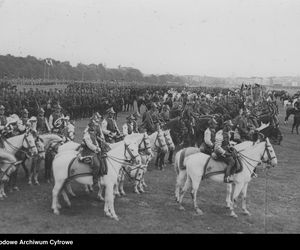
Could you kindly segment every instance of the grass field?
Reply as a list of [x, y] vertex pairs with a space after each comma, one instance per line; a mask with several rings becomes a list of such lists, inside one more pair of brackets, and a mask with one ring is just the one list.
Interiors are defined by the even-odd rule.
[[[242, 215], [240, 205], [242, 201], [238, 201], [239, 208], [235, 211], [240, 216], [236, 219], [229, 217], [229, 212], [225, 207], [226, 186], [207, 180], [201, 183], [198, 196], [198, 202], [205, 215], [197, 217], [192, 208], [192, 201], [190, 196], [186, 195], [184, 200], [186, 211], [180, 211], [174, 197], [175, 173], [172, 165], [167, 165], [165, 171], [156, 170], [151, 163], [145, 178], [148, 185], [147, 192], [139, 195], [134, 194], [131, 184], [126, 184], [127, 197], [115, 198], [115, 209], [120, 219], [119, 223], [104, 216], [103, 208], [104, 204], [96, 199], [96, 193], [86, 194], [82, 186], [74, 182], [73, 187], [77, 197], [71, 199], [72, 207], [68, 208], [62, 200], [61, 216], [54, 215], [51, 210], [51, 198], [52, 184], [45, 183], [42, 170], [40, 176], [41, 186], [30, 186], [25, 182], [23, 169], [19, 173], [20, 192], [8, 193], [8, 198], [0, 202], [0, 233], [148, 233], [300, 233], [300, 170], [299, 166], [300, 154], [300, 135], [294, 135], [290, 134], [291, 126], [291, 120], [287, 126], [283, 125], [283, 111], [281, 107], [280, 123], [284, 138], [281, 146], [274, 146], [279, 163], [277, 168], [271, 169], [266, 172], [258, 170], [258, 178], [251, 182], [248, 189], [248, 207], [253, 216], [249, 217]], [[82, 137], [82, 130], [87, 125], [87, 120], [76, 121], [77, 136], [76, 140], [80, 141]], [[123, 112], [118, 119], [119, 125], [123, 123], [127, 114]]]

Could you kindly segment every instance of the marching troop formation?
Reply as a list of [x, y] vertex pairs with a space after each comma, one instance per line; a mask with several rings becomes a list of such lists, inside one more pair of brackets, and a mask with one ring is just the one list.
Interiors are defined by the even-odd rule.
[[[138, 192], [146, 186], [143, 176], [154, 153], [158, 154], [154, 165], [163, 171], [165, 163], [165, 156], [169, 151], [168, 162], [173, 164], [175, 148], [180, 151], [175, 157], [180, 158], [181, 166], [184, 165], [187, 150], [182, 150], [193, 147], [197, 151], [209, 156], [212, 161], [222, 162], [226, 164], [222, 172], [223, 182], [230, 184], [234, 181], [234, 176], [244, 167], [238, 152], [234, 146], [247, 141], [255, 142], [261, 134], [275, 143], [280, 144], [282, 137], [279, 129], [278, 108], [273, 93], [265, 93], [260, 86], [259, 96], [253, 97], [253, 92], [246, 89], [194, 88], [162, 86], [140, 86], [133, 84], [103, 85], [75, 83], [70, 85], [64, 90], [59, 90], [18, 92], [13, 89], [5, 89], [1, 92], [0, 117], [0, 144], [1, 186], [0, 199], [5, 196], [4, 183], [13, 181], [11, 188], [18, 189], [16, 185], [17, 159], [25, 166], [32, 163], [34, 174], [34, 181], [38, 183], [36, 167], [39, 163], [33, 159], [45, 159], [45, 176], [49, 180], [53, 171], [55, 185], [53, 191], [53, 200], [52, 207], [55, 213], [59, 213], [58, 195], [60, 191], [69, 205], [70, 203], [64, 184], [70, 194], [74, 194], [70, 186], [65, 184], [74, 179], [86, 185], [88, 189], [92, 189], [94, 184], [99, 186], [99, 198], [103, 199], [101, 186], [105, 186], [105, 213], [112, 218], [117, 218], [113, 206], [113, 195], [119, 193], [118, 186], [121, 182], [122, 177], [127, 176], [136, 183], [134, 189]], [[90, 117], [80, 143], [75, 143], [75, 119]], [[123, 125], [119, 127], [117, 123], [117, 113], [122, 111], [131, 111]], [[16, 160], [7, 154], [10, 148], [16, 149], [13, 154]], [[20, 146], [16, 146], [12, 139], [20, 137]], [[25, 143], [31, 135], [36, 144]], [[138, 108], [134, 113], [133, 104], [135, 100]], [[254, 169], [251, 173], [251, 179], [256, 175]], [[141, 105], [146, 111], [141, 114]], [[31, 184], [32, 175], [28, 177]], [[121, 193], [125, 193], [121, 186]], [[65, 173], [60, 172], [65, 168]]]

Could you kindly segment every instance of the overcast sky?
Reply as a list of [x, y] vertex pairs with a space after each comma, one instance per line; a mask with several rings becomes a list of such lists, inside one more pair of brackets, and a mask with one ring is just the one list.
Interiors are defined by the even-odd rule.
[[38, 58], [45, 58], [49, 57], [62, 61], [69, 61], [73, 66], [80, 62], [87, 64], [94, 63], [103, 63], [108, 67], [128, 66], [137, 68], [146, 74], [186, 74], [220, 76], [265, 76], [300, 75], [300, 0], [294, 0], [0, 0], [0, 54], [4, 55], [9, 54], [20, 56], [32, 55]]

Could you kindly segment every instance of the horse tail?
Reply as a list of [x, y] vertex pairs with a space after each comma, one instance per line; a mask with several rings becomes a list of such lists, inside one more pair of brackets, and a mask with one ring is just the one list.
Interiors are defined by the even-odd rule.
[[179, 175], [180, 168], [179, 167], [179, 163], [181, 152], [183, 150], [179, 150], [176, 154], [175, 156], [174, 165], [174, 169], [177, 176]]

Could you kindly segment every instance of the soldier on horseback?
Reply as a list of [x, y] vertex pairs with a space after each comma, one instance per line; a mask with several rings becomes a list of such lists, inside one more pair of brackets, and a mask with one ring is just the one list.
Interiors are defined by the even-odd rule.
[[233, 126], [233, 123], [229, 120], [225, 122], [224, 121], [224, 125], [223, 129], [219, 130], [216, 135], [215, 142], [214, 153], [216, 154], [217, 158], [222, 159], [227, 165], [227, 167], [225, 171], [224, 180], [225, 183], [230, 183], [229, 179], [233, 172], [233, 169], [236, 164], [236, 162], [234, 154], [229, 142], [230, 134], [230, 132]]
[[104, 134], [105, 138], [107, 142], [115, 142], [121, 139], [122, 139], [123, 135], [122, 135], [114, 118], [115, 111], [114, 111], [112, 107], [106, 111], [107, 117], [107, 118], [103, 120], [102, 125], [102, 130]]
[[211, 155], [214, 149], [215, 138], [216, 134], [216, 129], [217, 123], [215, 119], [213, 117], [212, 119], [208, 121], [208, 128], [205, 130], [204, 135], [204, 142], [201, 144], [200, 149], [201, 152]]
[[45, 112], [43, 108], [39, 108], [38, 110], [38, 114], [37, 119], [36, 129], [39, 134], [43, 134], [48, 133], [51, 131], [50, 128], [49, 124], [46, 117], [44, 116]]
[[99, 138], [97, 132], [97, 128], [99, 125], [98, 120], [92, 118], [89, 123], [87, 129], [84, 134], [83, 139], [83, 144], [82, 142], [83, 148], [81, 154], [80, 160], [90, 164], [93, 170], [93, 176], [96, 177], [99, 175], [102, 176], [107, 174], [107, 166], [105, 160], [106, 155], [107, 151], [101, 149], [101, 144], [99, 144]]
[[133, 113], [133, 115], [134, 119], [132, 120], [133, 124], [133, 132], [135, 133], [139, 133], [138, 128], [138, 124], [137, 122], [139, 117], [140, 117], [142, 116], [138, 113], [140, 112], [135, 111], [137, 112]]
[[2, 105], [0, 105], [0, 148], [3, 148], [4, 147], [3, 138], [3, 132], [5, 132], [7, 123], [7, 118], [4, 113], [5, 113], [5, 107]]
[[55, 106], [55, 108], [54, 112], [50, 115], [49, 120], [49, 126], [51, 130], [51, 132], [56, 133], [54, 134], [62, 135], [62, 131], [65, 126], [64, 121], [64, 114], [61, 112], [62, 108], [59, 103]]
[[134, 131], [133, 132], [134, 128], [134, 122], [133, 124], [134, 119], [135, 119], [133, 115], [131, 115], [126, 118], [127, 122], [123, 125], [123, 134], [125, 135], [129, 135], [133, 133]]

